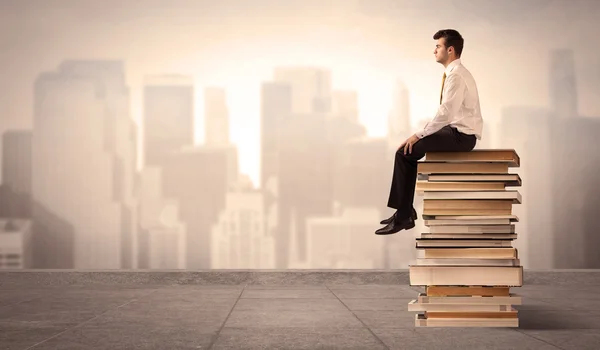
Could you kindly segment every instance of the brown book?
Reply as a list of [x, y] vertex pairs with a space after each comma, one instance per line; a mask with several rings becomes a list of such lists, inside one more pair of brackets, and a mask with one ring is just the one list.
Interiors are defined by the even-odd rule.
[[[509, 294], [506, 296], [497, 296], [475, 297], [471, 295], [451, 296], [430, 296], [424, 293], [419, 293], [418, 302], [422, 304], [456, 304], [463, 305], [467, 304], [501, 305], [522, 305], [522, 297], [515, 294]], [[501, 288], [495, 287], [484, 287], [487, 289], [493, 289], [500, 290]], [[470, 287], [458, 287], [465, 289]], [[440, 287], [443, 288], [454, 288], [452, 287]], [[509, 288], [502, 288], [504, 290]]]
[[433, 312], [425, 311], [425, 317], [429, 319], [434, 318], [518, 318], [518, 311], [511, 307], [510, 310], [505, 311], [493, 312]]
[[458, 163], [436, 162], [419, 162], [417, 166], [417, 172], [423, 174], [446, 174], [469, 173], [491, 173], [495, 174], [500, 173], [508, 173], [508, 165], [505, 163]]
[[417, 312], [441, 312], [445, 313], [462, 312], [474, 313], [483, 312], [509, 312], [513, 310], [512, 306], [509, 304], [504, 305], [494, 304], [482, 304], [472, 303], [474, 304], [466, 303], [462, 304], [454, 303], [443, 303], [439, 304], [431, 303], [421, 303], [416, 300], [412, 300], [408, 305], [408, 311]]
[[518, 259], [518, 249], [511, 247], [509, 248], [463, 248], [457, 249], [447, 248], [441, 249], [435, 248], [423, 249], [422, 252], [424, 258], [432, 259], [436, 258], [437, 259], [452, 258], [459, 259]]
[[431, 297], [471, 297], [508, 297], [510, 294], [510, 287], [501, 287], [467, 286], [426, 286], [426, 296]]
[[471, 216], [473, 215], [465, 216], [461, 215], [445, 216], [439, 216], [441, 217], [423, 215], [424, 225], [429, 227], [436, 226], [468, 225], [509, 225], [514, 222], [518, 222], [519, 220], [517, 216], [513, 215], [489, 216]]
[[514, 149], [473, 149], [475, 150], [464, 152], [426, 152], [425, 159], [429, 161], [444, 161], [453, 162], [468, 161], [491, 162], [500, 162], [509, 164], [510, 167], [520, 167], [520, 158]]
[[439, 286], [464, 285], [493, 286], [521, 286], [523, 282], [523, 270], [522, 266], [511, 267], [483, 266], [420, 266], [410, 265], [409, 270], [410, 286], [426, 286], [435, 285]]
[[505, 233], [497, 233], [476, 234], [444, 233], [429, 233], [425, 232], [420, 235], [419, 239], [451, 239], [458, 240], [462, 239], [469, 240], [513, 240], [518, 238], [517, 234]]
[[458, 234], [506, 234], [515, 233], [515, 227], [514, 223], [509, 225], [441, 225], [429, 226], [429, 233], [434, 234], [451, 234], [449, 233]]
[[418, 180], [432, 182], [484, 182], [482, 183], [491, 182], [502, 182], [506, 186], [518, 187], [522, 185], [522, 180], [518, 174], [514, 174], [502, 173], [498, 174], [490, 173], [485, 174], [483, 173], [471, 173], [467, 174], [418, 174]]
[[416, 186], [416, 192], [433, 191], [505, 191], [505, 184], [502, 182], [462, 182], [458, 181], [452, 182], [441, 182], [417, 181]]
[[444, 215], [475, 216], [481, 216], [512, 215], [512, 200], [463, 200], [459, 199], [439, 200], [423, 200], [423, 215], [434, 216]]
[[457, 327], [461, 328], [468, 327], [519, 327], [519, 319], [515, 317], [516, 318], [426, 318], [426, 316], [422, 314], [415, 314], [415, 327]]
[[423, 266], [520, 266], [520, 259], [475, 259], [453, 258], [432, 259], [426, 258], [416, 258], [416, 265]]
[[416, 249], [425, 248], [501, 248], [512, 247], [512, 240], [496, 239], [430, 239], [416, 238]]
[[513, 190], [507, 191], [426, 191], [422, 194], [423, 200], [455, 200], [459, 199], [470, 200], [510, 200], [515, 204], [522, 204], [522, 197], [519, 191]]

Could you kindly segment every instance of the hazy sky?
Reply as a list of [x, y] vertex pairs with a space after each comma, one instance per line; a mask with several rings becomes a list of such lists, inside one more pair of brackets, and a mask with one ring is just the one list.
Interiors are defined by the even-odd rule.
[[[349, 0], [330, 1], [270, 0], [171, 1], [59, 0], [0, 0], [0, 130], [31, 127], [33, 86], [34, 79], [41, 71], [52, 70], [64, 59], [123, 59], [126, 63], [128, 83], [132, 90], [132, 112], [135, 119], [140, 120], [141, 80], [146, 74], [177, 73], [194, 75], [198, 87], [217, 85], [227, 87], [231, 113], [232, 139], [240, 147], [241, 169], [257, 181], [259, 138], [259, 85], [270, 78], [275, 65], [303, 65], [324, 66], [332, 69], [334, 87], [357, 89], [360, 95], [360, 117], [372, 136], [385, 135], [394, 79], [401, 78], [410, 89], [413, 121], [431, 118], [437, 104], [443, 68], [433, 60], [433, 32], [446, 27], [459, 29], [466, 40], [463, 62], [475, 76], [480, 90], [484, 118], [492, 124], [498, 120], [501, 106], [518, 104], [548, 106], [548, 52], [555, 48], [574, 48], [577, 66], [580, 113], [600, 117], [600, 101], [596, 97], [600, 88], [600, 50], [595, 38], [600, 29], [597, 18], [600, 8], [600, 1], [588, 0], [467, 1]], [[202, 123], [202, 92], [198, 89], [198, 119]], [[199, 142], [203, 137], [202, 124], [196, 128]]]

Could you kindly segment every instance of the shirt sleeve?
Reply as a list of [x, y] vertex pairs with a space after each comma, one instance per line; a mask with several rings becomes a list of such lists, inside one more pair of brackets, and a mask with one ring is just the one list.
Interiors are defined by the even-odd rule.
[[452, 74], [445, 80], [446, 88], [446, 92], [444, 93], [442, 102], [438, 109], [434, 118], [426, 124], [424, 128], [416, 133], [416, 136], [421, 139], [438, 131], [445, 126], [450, 124], [451, 117], [459, 112], [461, 106], [464, 100], [466, 84], [463, 78], [458, 74]]

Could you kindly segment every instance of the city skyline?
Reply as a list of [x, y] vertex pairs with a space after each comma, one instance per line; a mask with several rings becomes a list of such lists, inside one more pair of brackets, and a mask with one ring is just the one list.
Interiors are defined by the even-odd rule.
[[[333, 2], [327, 8], [312, 2], [265, 7], [263, 12], [245, 3], [207, 8], [213, 21], [199, 21], [202, 7], [185, 0], [177, 0], [180, 6], [167, 7], [157, 1], [154, 6], [124, 5], [119, 12], [93, 6], [59, 11], [5, 3], [0, 4], [25, 22], [6, 21], [18, 31], [0, 62], [6, 72], [0, 82], [0, 165], [0, 218], [30, 217], [33, 225], [5, 225], [5, 234], [23, 234], [23, 253], [34, 245], [33, 266], [92, 268], [326, 268], [402, 268], [414, 257], [413, 236], [424, 229], [422, 219], [409, 233], [374, 238], [379, 220], [392, 214], [386, 203], [396, 146], [432, 118], [438, 106], [443, 67], [434, 61], [432, 35], [438, 28], [456, 27], [467, 39], [462, 60], [477, 80], [484, 120], [483, 138], [476, 148], [515, 148], [522, 160], [524, 205], [515, 209], [522, 238], [516, 242], [524, 266], [586, 268], [600, 264], [590, 247], [595, 244], [595, 171], [594, 136], [600, 125], [600, 101], [594, 96], [600, 86], [598, 59], [575, 29], [593, 30], [592, 3], [576, 0], [571, 7], [554, 0], [537, 0], [500, 9], [497, 5], [448, 8], [448, 16], [459, 11], [465, 15], [461, 23], [448, 23], [446, 18], [419, 20], [429, 9], [409, 1]], [[50, 47], [44, 38], [60, 34], [64, 40]], [[478, 16], [492, 9], [496, 11], [483, 26]], [[422, 204], [418, 195], [414, 202], [418, 213]], [[579, 15], [583, 23], [569, 21]]]
[[[550, 105], [551, 96], [546, 91], [548, 51], [567, 47], [576, 51], [579, 99], [578, 104], [582, 115], [600, 116], [600, 104], [592, 95], [597, 90], [600, 73], [593, 54], [587, 54], [588, 44], [578, 33], [593, 29], [593, 3], [576, 1], [567, 6], [560, 1], [541, 0], [525, 3], [507, 2], [501, 10], [489, 0], [465, 10], [463, 5], [448, 8], [447, 16], [458, 13], [467, 17], [454, 23], [444, 19], [423, 21], [417, 19], [427, 15], [431, 7], [418, 3], [381, 0], [370, 5], [356, 1], [332, 2], [326, 11], [315, 2], [270, 4], [267, 12], [259, 10], [267, 2], [258, 0], [229, 7], [213, 6], [208, 12], [197, 2], [179, 0], [180, 6], [155, 3], [151, 6], [120, 4], [117, 12], [105, 3], [80, 10], [76, 7], [64, 12], [37, 8], [24, 3], [3, 3], [3, 14], [13, 13], [2, 20], [19, 35], [10, 37], [8, 30], [0, 33], [10, 45], [2, 56], [7, 75], [0, 83], [0, 114], [5, 122], [0, 124], [0, 132], [7, 129], [29, 129], [33, 120], [31, 83], [39, 72], [50, 69], [66, 59], [117, 59], [123, 61], [127, 70], [126, 81], [131, 90], [132, 116], [139, 126], [142, 116], [142, 93], [144, 78], [149, 75], [176, 74], [191, 76], [198, 90], [208, 86], [218, 86], [226, 89], [231, 108], [231, 140], [239, 146], [242, 171], [258, 183], [259, 125], [261, 83], [270, 80], [275, 66], [309, 65], [331, 69], [333, 89], [358, 91], [360, 117], [370, 136], [385, 135], [393, 90], [398, 78], [410, 89], [411, 121], [416, 124], [434, 115], [443, 68], [433, 60], [433, 33], [441, 27], [456, 27], [465, 35], [466, 43], [463, 60], [477, 78], [485, 117], [490, 127], [497, 128], [504, 105]], [[202, 91], [196, 91], [196, 125], [203, 125]], [[205, 136], [200, 126], [194, 130], [195, 139], [200, 145]], [[198, 21], [211, 14], [223, 20]], [[59, 36], [63, 38], [59, 46], [47, 44]], [[511, 43], [508, 51], [501, 43]]]

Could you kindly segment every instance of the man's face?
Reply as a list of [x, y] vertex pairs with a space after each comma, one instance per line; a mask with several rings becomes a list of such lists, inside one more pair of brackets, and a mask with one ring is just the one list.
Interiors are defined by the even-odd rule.
[[441, 38], [437, 40], [436, 45], [434, 52], [435, 58], [436, 58], [436, 62], [443, 64], [448, 60], [448, 51], [445, 45], [445, 38]]

